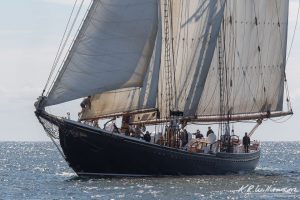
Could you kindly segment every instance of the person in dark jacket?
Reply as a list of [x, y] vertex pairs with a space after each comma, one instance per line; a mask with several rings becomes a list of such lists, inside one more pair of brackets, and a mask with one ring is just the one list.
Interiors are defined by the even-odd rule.
[[202, 139], [203, 137], [203, 136], [200, 131], [201, 130], [197, 130], [197, 132], [195, 134], [196, 139]]
[[181, 143], [180, 147], [184, 147], [188, 142], [188, 134], [186, 130], [187, 129], [181, 129], [180, 131], [179, 138], [181, 142]]
[[249, 152], [250, 138], [247, 134], [247, 132], [246, 132], [244, 137], [243, 138], [243, 142], [245, 153], [248, 153]]
[[151, 137], [149, 132], [147, 130], [146, 132], [143, 137], [143, 138], [146, 142], [150, 142], [151, 141]]
[[212, 127], [208, 127], [208, 129], [206, 137], [210, 136], [208, 135], [214, 132], [213, 131], [211, 128]]

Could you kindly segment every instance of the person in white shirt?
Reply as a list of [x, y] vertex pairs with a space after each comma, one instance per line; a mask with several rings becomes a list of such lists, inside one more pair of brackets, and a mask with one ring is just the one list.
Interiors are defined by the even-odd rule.
[[213, 132], [208, 135], [207, 140], [210, 145], [210, 150], [212, 150], [212, 147], [216, 145], [214, 145], [216, 141], [216, 136], [214, 132]]

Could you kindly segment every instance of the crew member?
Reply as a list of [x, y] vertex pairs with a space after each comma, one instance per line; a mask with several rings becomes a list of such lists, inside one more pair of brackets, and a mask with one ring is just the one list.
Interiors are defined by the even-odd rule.
[[150, 142], [151, 141], [151, 137], [149, 132], [147, 130], [146, 132], [143, 137], [143, 138], [146, 142]]
[[199, 129], [198, 129], [195, 135], [195, 138], [198, 139], [202, 139], [203, 137], [203, 136], [200, 131]]
[[87, 109], [91, 109], [91, 96], [89, 96], [83, 100], [80, 104], [80, 105], [82, 109], [78, 114], [79, 118], [80, 118], [83, 113], [85, 110], [85, 109], [89, 108]]
[[212, 127], [208, 127], [208, 129], [206, 137], [210, 136], [209, 135], [209, 134], [214, 133], [212, 129], [210, 128]]
[[247, 132], [246, 132], [244, 137], [243, 138], [243, 142], [245, 153], [248, 153], [249, 152], [250, 138], [247, 134]]

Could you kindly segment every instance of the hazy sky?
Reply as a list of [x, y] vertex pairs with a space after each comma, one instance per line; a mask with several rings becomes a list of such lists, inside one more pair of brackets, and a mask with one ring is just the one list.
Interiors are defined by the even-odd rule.
[[[40, 95], [50, 71], [57, 50], [68, 18], [73, 4], [74, 0], [1, 0], [0, 5], [0, 70], [0, 141], [32, 141], [49, 140], [34, 115], [34, 109], [33, 104], [38, 96]], [[292, 50], [287, 65], [287, 76], [290, 94], [292, 98], [292, 104], [295, 115], [285, 123], [280, 123], [269, 120], [262, 125], [255, 134], [255, 138], [262, 140], [300, 140], [300, 119], [299, 115], [300, 111], [300, 24], [298, 24]], [[290, 46], [292, 34], [294, 30], [299, 2], [291, 0], [290, 5], [289, 35], [288, 50]], [[62, 113], [70, 111], [74, 117], [79, 109], [78, 101], [68, 106], [61, 106], [57, 108]], [[240, 134], [246, 131], [249, 131], [249, 127], [235, 125], [235, 130], [240, 130]], [[205, 127], [199, 128], [204, 131]]]

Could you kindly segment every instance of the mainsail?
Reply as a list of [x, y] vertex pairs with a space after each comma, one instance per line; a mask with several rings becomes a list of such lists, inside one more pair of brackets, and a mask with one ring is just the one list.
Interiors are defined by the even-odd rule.
[[59, 75], [47, 98], [46, 105], [52, 105], [68, 101], [82, 97], [121, 88], [136, 87], [141, 87], [152, 55], [158, 28], [158, 4], [157, 0], [94, 0], [90, 10]]
[[[256, 113], [278, 111], [282, 111], [284, 89], [286, 52], [287, 37], [289, 1], [285, 0], [228, 0], [224, 16], [224, 20], [219, 43], [216, 48], [213, 61], [207, 78], [203, 94], [199, 103], [197, 110], [197, 115], [216, 115], [229, 114], [227, 115]], [[221, 102], [223, 103], [224, 108], [223, 113], [220, 113]], [[222, 77], [220, 77], [220, 67], [224, 67]], [[220, 101], [220, 91], [224, 96], [224, 101]]]

